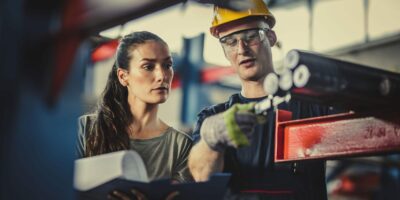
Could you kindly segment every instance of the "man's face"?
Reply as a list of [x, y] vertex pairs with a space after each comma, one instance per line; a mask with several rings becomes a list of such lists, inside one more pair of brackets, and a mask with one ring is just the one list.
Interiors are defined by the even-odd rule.
[[273, 68], [271, 52], [271, 42], [272, 44], [276, 41], [275, 34], [272, 30], [269, 30], [268, 24], [261, 20], [256, 20], [249, 22], [237, 23], [222, 27], [219, 31], [219, 37], [224, 50], [225, 55], [237, 72], [242, 81], [262, 81], [268, 73], [273, 72]]

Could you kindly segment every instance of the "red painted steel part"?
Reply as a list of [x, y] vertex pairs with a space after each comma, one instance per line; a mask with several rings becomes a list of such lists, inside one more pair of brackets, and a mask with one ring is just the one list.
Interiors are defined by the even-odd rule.
[[277, 113], [276, 131], [275, 162], [291, 161], [313, 159], [324, 159], [344, 157], [348, 157], [358, 155], [371, 155], [392, 152], [400, 152], [400, 118], [397, 114], [387, 115], [383, 118], [375, 113], [365, 114], [346, 113], [298, 120], [291, 120], [291, 112], [278, 110]]

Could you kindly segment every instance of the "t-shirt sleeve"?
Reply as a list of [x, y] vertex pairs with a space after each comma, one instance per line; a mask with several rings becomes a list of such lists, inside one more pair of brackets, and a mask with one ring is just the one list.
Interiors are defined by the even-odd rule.
[[78, 118], [78, 132], [76, 144], [76, 152], [77, 158], [82, 158], [85, 156], [86, 142], [86, 138], [85, 134], [87, 126], [88, 120], [88, 116], [85, 115]]
[[175, 163], [174, 169], [173, 172], [172, 179], [177, 181], [181, 183], [190, 182], [194, 180], [190, 172], [187, 164], [189, 153], [191, 149], [192, 145], [192, 140], [188, 137], [184, 137], [184, 138], [181, 144], [182, 145], [180, 149], [179, 155]]

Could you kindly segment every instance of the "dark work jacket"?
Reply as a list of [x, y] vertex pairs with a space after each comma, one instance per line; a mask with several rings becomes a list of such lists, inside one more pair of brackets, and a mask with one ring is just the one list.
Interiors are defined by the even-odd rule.
[[[226, 199], [286, 199], [309, 200], [323, 200], [327, 198], [325, 175], [325, 161], [305, 161], [294, 163], [274, 164], [274, 155], [275, 111], [270, 111], [267, 116], [267, 123], [256, 126], [251, 142], [250, 146], [237, 149], [228, 147], [225, 152], [224, 165], [224, 172], [232, 173], [232, 177], [230, 183], [230, 189]], [[294, 119], [325, 115], [331, 112], [330, 108], [321, 106], [293, 99], [287, 104], [282, 104], [277, 108], [281, 109], [291, 111]], [[236, 103], [245, 103], [259, 101], [265, 98], [248, 99], [238, 94], [233, 94], [227, 102], [219, 104], [203, 109], [198, 115], [198, 120], [193, 133], [195, 141], [200, 140], [200, 128], [204, 119], [214, 114], [222, 112], [226, 110]]]

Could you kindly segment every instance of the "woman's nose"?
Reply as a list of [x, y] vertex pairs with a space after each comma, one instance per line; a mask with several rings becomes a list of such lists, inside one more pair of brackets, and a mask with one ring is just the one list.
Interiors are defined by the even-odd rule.
[[155, 74], [156, 72], [156, 78], [157, 82], [163, 82], [167, 77], [167, 73], [164, 68], [160, 66], [160, 67], [157, 68]]

